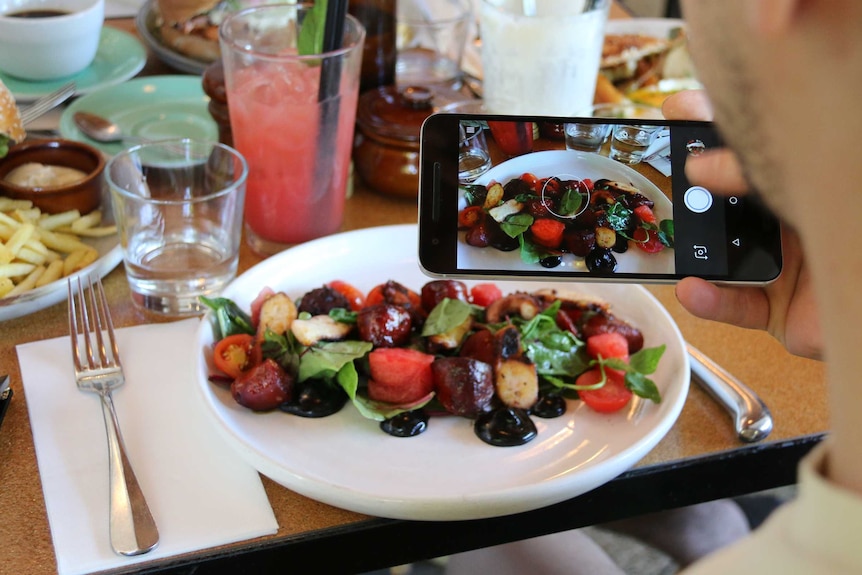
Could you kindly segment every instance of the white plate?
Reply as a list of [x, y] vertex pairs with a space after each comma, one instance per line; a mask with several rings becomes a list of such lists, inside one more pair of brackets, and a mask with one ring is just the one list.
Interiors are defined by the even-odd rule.
[[[67, 298], [67, 282], [64, 278], [41, 287], [29, 291], [19, 296], [8, 298], [0, 298], [0, 322], [24, 316], [56, 304]], [[95, 248], [99, 254], [99, 258], [94, 262], [80, 271], [70, 276], [72, 278], [94, 276], [101, 278], [106, 275], [122, 261], [122, 254], [118, 236], [114, 235], [98, 238], [82, 238], [83, 242]], [[105, 185], [101, 205], [104, 225], [111, 225], [114, 221], [110, 198]]]
[[606, 34], [640, 34], [664, 39], [669, 38], [670, 32], [675, 29], [685, 27], [684, 21], [680, 19], [660, 18], [625, 18], [621, 19], [609, 19], [606, 24], [605, 31]]
[[[383, 433], [376, 422], [362, 418], [350, 404], [332, 417], [307, 419], [278, 412], [258, 414], [237, 405], [228, 392], [208, 382], [210, 352], [213, 339], [209, 314], [201, 324], [195, 344], [196, 380], [204, 410], [223, 440], [260, 472], [296, 492], [331, 505], [376, 516], [418, 520], [459, 520], [499, 516], [538, 508], [582, 494], [606, 482], [630, 468], [659, 442], [675, 421], [683, 405], [689, 385], [689, 368], [680, 332], [663, 307], [644, 288], [628, 285], [577, 285], [570, 283], [564, 285], [610, 301], [616, 314], [642, 328], [647, 346], [668, 345], [654, 378], [664, 398], [661, 404], [636, 399], [627, 411], [603, 416], [573, 401], [565, 417], [537, 421], [538, 437], [524, 446], [508, 448], [491, 447], [474, 436], [471, 420], [457, 417], [432, 418], [428, 431], [414, 438], [394, 438]], [[296, 297], [333, 279], [348, 280], [364, 291], [391, 278], [417, 290], [429, 279], [420, 272], [416, 258], [417, 228], [413, 225], [374, 228], [336, 235], [304, 244], [267, 259], [237, 278], [223, 293], [245, 309], [265, 285]], [[498, 282], [504, 292], [538, 287], [514, 282]]]
[[[603, 178], [632, 184], [640, 190], [642, 194], [654, 202], [653, 211], [659, 221], [673, 218], [672, 203], [663, 192], [647, 178], [626, 165], [597, 154], [567, 150], [551, 150], [527, 154], [510, 159], [493, 167], [473, 183], [486, 185], [493, 180], [503, 184], [529, 171], [540, 178], [566, 174], [582, 179], [588, 178], [594, 181]], [[508, 270], [536, 271], [537, 264], [528, 264], [521, 260], [519, 250], [504, 252], [490, 247], [478, 248], [465, 244], [463, 231], [459, 236], [457, 259], [459, 269]], [[622, 254], [614, 254], [618, 264], [616, 273], [672, 273], [675, 269], [674, 249], [665, 249], [655, 254], [649, 254], [639, 249], [630, 249]], [[566, 253], [561, 265], [555, 268], [542, 269], [550, 275], [562, 272], [574, 272], [589, 273], [583, 259]]]
[[157, 16], [153, 0], [146, 0], [141, 7], [136, 17], [136, 29], [146, 45], [154, 52], [158, 58], [179, 71], [201, 75], [211, 63], [196, 59], [176, 51], [164, 43], [159, 28], [156, 23]]
[[70, 80], [74, 80], [76, 84], [76, 95], [80, 95], [123, 82], [136, 75], [145, 66], [147, 54], [144, 46], [132, 35], [109, 26], [104, 26], [101, 31], [100, 41], [94, 61], [86, 69], [75, 75], [57, 80], [43, 81], [30, 81], [12, 77], [0, 72], [0, 78], [14, 96], [18, 103], [35, 100], [56, 90]]

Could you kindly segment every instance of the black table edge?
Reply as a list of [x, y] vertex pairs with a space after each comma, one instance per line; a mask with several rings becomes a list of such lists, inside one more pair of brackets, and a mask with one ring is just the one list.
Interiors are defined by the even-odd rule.
[[826, 435], [817, 434], [784, 441], [766, 442], [684, 460], [634, 468], [595, 490], [555, 505], [515, 515], [479, 520], [438, 522], [397, 520], [376, 518], [339, 527], [273, 540], [259, 541], [190, 562], [179, 560], [155, 568], [133, 569], [128, 571], [169, 575], [218, 575], [232, 573], [280, 574], [287, 572], [310, 574], [359, 573], [601, 523], [723, 498], [728, 498], [794, 484], [798, 461]]

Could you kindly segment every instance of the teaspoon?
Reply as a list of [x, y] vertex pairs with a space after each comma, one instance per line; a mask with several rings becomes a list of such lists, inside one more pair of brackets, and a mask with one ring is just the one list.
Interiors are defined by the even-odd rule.
[[143, 141], [141, 138], [124, 135], [119, 125], [99, 115], [88, 112], [78, 111], [73, 116], [73, 121], [78, 128], [88, 137], [98, 142], [107, 143], [123, 141], [132, 141], [139, 142]]

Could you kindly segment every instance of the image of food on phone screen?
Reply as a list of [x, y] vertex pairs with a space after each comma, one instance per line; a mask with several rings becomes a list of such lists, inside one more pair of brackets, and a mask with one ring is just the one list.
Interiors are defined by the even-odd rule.
[[[468, 117], [458, 120], [459, 152], [456, 162], [439, 161], [436, 193], [443, 195], [457, 191], [456, 205], [442, 197], [438, 209], [457, 210], [457, 226], [434, 226], [442, 233], [445, 228], [458, 235], [454, 246], [445, 240], [438, 244], [433, 261], [442, 262], [440, 250], [455, 249], [454, 264], [449, 270], [435, 270], [432, 262], [429, 271], [449, 271], [453, 275], [540, 275], [593, 276], [635, 281], [671, 281], [689, 275], [721, 280], [770, 281], [781, 268], [777, 221], [748, 198], [720, 197], [701, 187], [690, 185], [683, 172], [686, 158], [722, 144], [709, 123], [583, 119], [556, 123]], [[445, 173], [457, 169], [457, 186], [454, 175]], [[427, 217], [420, 215], [420, 228]], [[455, 214], [439, 215], [444, 220]]]

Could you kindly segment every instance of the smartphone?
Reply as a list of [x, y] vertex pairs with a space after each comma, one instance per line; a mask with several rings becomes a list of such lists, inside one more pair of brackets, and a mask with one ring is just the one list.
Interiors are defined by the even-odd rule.
[[512, 277], [546, 279], [559, 276], [573, 279], [646, 283], [671, 283], [690, 275], [721, 283], [767, 284], [778, 277], [782, 266], [780, 227], [777, 218], [753, 196], [721, 196], [688, 182], [683, 168], [688, 157], [723, 144], [712, 123], [685, 121], [507, 116], [438, 113], [427, 118], [421, 129], [419, 207], [419, 263], [427, 275], [453, 278]]

